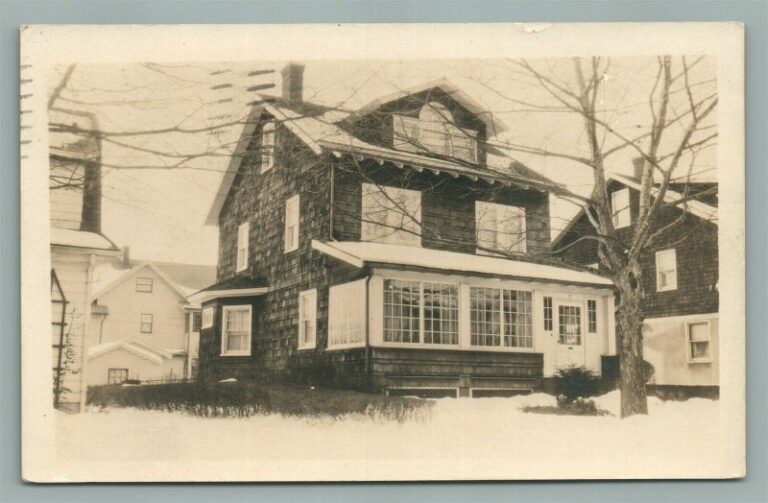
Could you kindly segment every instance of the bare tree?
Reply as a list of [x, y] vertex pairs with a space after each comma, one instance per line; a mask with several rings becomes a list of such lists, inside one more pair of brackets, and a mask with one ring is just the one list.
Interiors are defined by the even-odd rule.
[[[621, 417], [648, 413], [643, 369], [642, 300], [644, 296], [640, 255], [678, 220], [659, 229], [656, 225], [660, 210], [670, 206], [682, 209], [683, 219], [692, 196], [685, 191], [681, 197], [669, 197], [670, 183], [688, 179], [681, 172], [688, 166], [688, 176], [697, 154], [715, 143], [718, 134], [711, 120], [719, 99], [709, 80], [693, 80], [694, 70], [705, 59], [665, 56], [654, 60], [654, 72], [644, 96], [649, 122], [622, 126], [616, 119], [616, 111], [636, 104], [627, 103], [627, 96], [607, 96], [605, 83], [611, 78], [612, 61], [601, 57], [573, 58], [566, 72], [562, 60], [530, 62], [522, 59], [503, 62], [510, 74], [506, 89], [480, 83], [501, 99], [530, 114], [560, 114], [577, 118], [582, 130], [576, 145], [559, 144], [557, 149], [534, 142], [493, 140], [493, 130], [478, 137], [477, 131], [445, 126], [455, 111], [436, 106], [417, 123], [396, 125], [394, 149], [423, 154], [467, 169], [475, 180], [482, 179], [484, 169], [492, 171], [492, 179], [503, 183], [479, 183], [467, 189], [493, 199], [494, 192], [514, 187], [544, 191], [582, 206], [595, 232], [581, 237], [567, 247], [589, 240], [596, 242], [602, 269], [614, 283], [617, 292], [618, 348], [621, 372]], [[103, 166], [118, 169], [198, 169], [190, 163], [196, 159], [223, 157], [259, 158], [264, 152], [257, 136], [261, 115], [245, 110], [233, 115], [224, 115], [205, 126], [186, 126], [182, 123], [163, 128], [96, 132], [101, 140], [158, 158], [161, 162], [144, 165], [107, 163]], [[643, 159], [639, 214], [629, 242], [617, 233], [608, 189], [609, 173], [616, 169], [614, 161], [622, 152]], [[375, 143], [384, 126], [385, 112], [368, 114], [369, 120], [356, 121], [343, 102], [334, 107], [304, 109], [286, 118], [273, 118], [276, 124], [309, 118], [350, 131], [363, 140]], [[131, 140], [154, 136], [206, 134], [218, 137], [217, 130], [256, 125], [254, 136], [224, 144], [215, 143], [193, 152], [178, 152], [171, 148], [152, 148]], [[518, 162], [520, 157], [554, 159], [591, 171], [593, 188], [589, 194], [539, 176]], [[393, 233], [416, 233], [423, 236], [435, 232], [422, 226], [413, 209], [401, 200], [383, 195], [381, 205], [400, 217], [383, 221], [378, 211], [369, 212], [361, 219], [390, 228]], [[521, 254], [518, 244], [526, 239], [523, 231], [511, 224], [502, 248], [496, 235], [475, 236], [461, 245], [515, 258]], [[353, 155], [346, 155], [338, 167], [375, 184], [369, 173], [376, 167]], [[256, 183], [258, 162], [242, 162], [240, 183]], [[68, 124], [50, 124], [51, 132], [94, 134]], [[410, 187], [417, 170], [401, 170], [398, 181], [402, 187]], [[257, 95], [248, 104], [256, 107], [275, 101], [272, 97]], [[486, 161], [489, 155], [506, 160], [501, 167], [489, 168]], [[537, 98], [519, 98], [519, 88], [536, 89]], [[437, 178], [421, 190], [440, 190], [445, 178]], [[411, 104], [416, 109], [433, 103], [427, 95]], [[52, 92], [59, 97], [67, 96], [67, 80]], [[328, 112], [338, 112], [352, 118], [329, 119]], [[341, 214], [349, 209], [341, 204], [334, 204], [331, 210]], [[553, 250], [549, 259], [556, 260], [567, 248]], [[433, 239], [455, 241], [455, 236], [429, 236]], [[170, 68], [152, 68], [157, 71], [173, 73]], [[279, 156], [291, 156], [292, 152], [274, 152]], [[503, 112], [491, 110], [489, 116]]]

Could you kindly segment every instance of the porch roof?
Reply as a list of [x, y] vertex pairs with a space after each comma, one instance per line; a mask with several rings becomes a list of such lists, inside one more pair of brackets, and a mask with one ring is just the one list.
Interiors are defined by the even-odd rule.
[[324, 242], [313, 239], [311, 248], [357, 267], [362, 267], [367, 264], [380, 264], [443, 270], [450, 272], [489, 275], [500, 277], [603, 287], [610, 287], [614, 284], [608, 279], [595, 273], [551, 265], [534, 263], [521, 260], [407, 246], [367, 242]]
[[269, 286], [265, 279], [261, 278], [253, 278], [246, 276], [235, 276], [235, 277], [222, 281], [201, 290], [187, 297], [188, 301], [194, 304], [199, 304], [215, 298], [236, 297], [243, 297], [263, 295], [269, 291]]

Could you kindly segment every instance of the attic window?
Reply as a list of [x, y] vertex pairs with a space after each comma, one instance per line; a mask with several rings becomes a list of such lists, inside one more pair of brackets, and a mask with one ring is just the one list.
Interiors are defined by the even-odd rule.
[[442, 104], [435, 102], [429, 102], [420, 109], [418, 118], [399, 115], [395, 115], [393, 119], [393, 146], [397, 149], [414, 152], [427, 152], [472, 162], [477, 162], [477, 132], [460, 128], [455, 126], [453, 114]]
[[264, 123], [262, 133], [261, 152], [261, 173], [268, 171], [274, 164], [275, 128], [275, 123], [271, 121]]

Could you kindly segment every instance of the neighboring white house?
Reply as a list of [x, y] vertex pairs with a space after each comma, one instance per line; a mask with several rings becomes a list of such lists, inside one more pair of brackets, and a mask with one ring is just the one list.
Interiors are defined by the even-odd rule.
[[215, 280], [215, 266], [207, 266], [154, 262], [131, 263], [127, 258], [122, 263], [106, 265], [95, 272], [88, 341], [88, 372], [87, 381], [89, 385], [114, 384], [129, 380], [151, 381], [194, 377], [199, 343], [200, 307], [188, 301], [187, 297]]
[[[97, 136], [86, 133], [79, 134], [52, 132], [50, 136], [49, 167], [51, 280], [51, 327], [53, 383], [53, 403], [60, 409], [74, 411], [79, 410], [85, 401], [84, 372], [85, 335], [89, 332], [91, 317], [89, 300], [93, 292], [93, 276], [96, 269], [119, 261], [120, 251], [116, 245], [101, 233], [101, 187], [100, 142]], [[84, 130], [98, 130], [98, 125], [94, 115], [78, 111], [53, 108], [49, 112], [49, 121], [56, 124], [76, 124]]]

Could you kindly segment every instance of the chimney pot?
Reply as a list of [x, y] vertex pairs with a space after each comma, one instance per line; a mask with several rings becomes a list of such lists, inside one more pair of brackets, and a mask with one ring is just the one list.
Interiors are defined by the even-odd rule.
[[304, 65], [292, 62], [286, 65], [282, 71], [282, 97], [285, 102], [292, 105], [300, 104], [303, 100], [303, 79]]
[[641, 157], [633, 158], [633, 174], [636, 179], [640, 180], [642, 179], [643, 169], [645, 165], [645, 159]]

